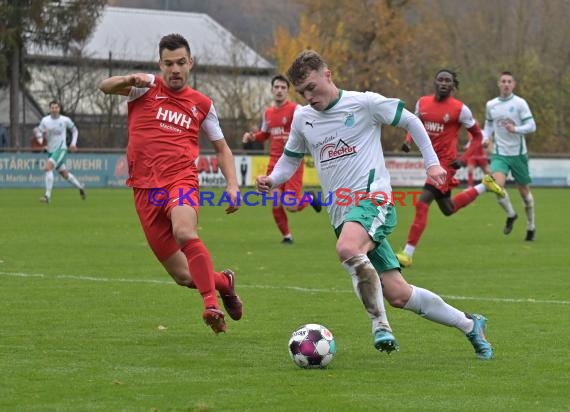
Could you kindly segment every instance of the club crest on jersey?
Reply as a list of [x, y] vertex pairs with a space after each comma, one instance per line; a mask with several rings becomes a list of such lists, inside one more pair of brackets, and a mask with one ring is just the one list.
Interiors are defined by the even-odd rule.
[[283, 125], [287, 124], [288, 119], [286, 118], [288, 117], [283, 117], [282, 119], [282, 123]]
[[190, 109], [194, 117], [197, 117], [198, 114], [198, 110], [194, 104]]
[[323, 146], [320, 150], [319, 154], [320, 162], [323, 163], [327, 162], [348, 156], [352, 156], [356, 154], [357, 150], [356, 146], [351, 146], [349, 145], [341, 139], [336, 143], [330, 143]]
[[449, 121], [450, 117], [449, 113], [446, 113], [443, 117], [443, 122], [446, 123]]
[[346, 113], [344, 117], [344, 125], [349, 128], [353, 127], [355, 123], [355, 118], [354, 113]]

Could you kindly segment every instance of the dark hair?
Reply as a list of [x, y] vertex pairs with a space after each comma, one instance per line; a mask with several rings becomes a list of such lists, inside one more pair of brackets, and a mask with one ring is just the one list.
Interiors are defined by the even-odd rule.
[[297, 56], [287, 71], [287, 76], [293, 85], [298, 84], [307, 78], [311, 71], [318, 71], [327, 67], [327, 65], [323, 58], [316, 52], [312, 50], [304, 50]]
[[280, 74], [278, 74], [271, 79], [271, 85], [273, 88], [275, 81], [282, 81], [286, 83], [288, 89], [290, 87], [290, 83], [288, 79], [284, 76]]
[[512, 77], [514, 81], [515, 77], [512, 73], [513, 72], [507, 71], [503, 71], [501, 72], [499, 77], [504, 76], [502, 75], [507, 75]]
[[173, 33], [162, 37], [159, 43], [159, 57], [161, 57], [163, 49], [167, 49], [171, 51], [184, 47], [187, 51], [189, 56], [191, 56], [190, 46], [187, 40], [181, 35], [176, 33]]
[[435, 79], [437, 79], [438, 75], [443, 72], [448, 73], [452, 76], [453, 83], [455, 88], [458, 89], [459, 89], [459, 81], [456, 72], [450, 69], [445, 68], [441, 68], [436, 72]]
[[60, 107], [61, 110], [61, 103], [60, 105], [59, 101], [55, 100], [51, 100], [53, 101], [50, 101], [48, 107], [51, 107], [51, 105], [56, 104]]

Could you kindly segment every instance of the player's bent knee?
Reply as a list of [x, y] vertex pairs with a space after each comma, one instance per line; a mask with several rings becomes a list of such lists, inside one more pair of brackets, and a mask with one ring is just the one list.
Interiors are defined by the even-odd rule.
[[409, 295], [407, 294], [402, 293], [399, 291], [394, 292], [393, 290], [392, 293], [384, 293], [384, 297], [386, 300], [390, 305], [391, 306], [395, 308], [404, 308], [404, 307], [409, 299]]
[[178, 286], [189, 287], [195, 286], [191, 278], [189, 273], [185, 272], [175, 271], [169, 271], [170, 276], [171, 276]]
[[355, 256], [364, 253], [355, 247], [354, 246], [344, 242], [338, 242], [336, 246], [336, 252], [340, 260], [343, 262]]
[[181, 246], [191, 240], [197, 239], [199, 238], [198, 234], [195, 229], [191, 228], [174, 228], [173, 231], [173, 235], [177, 243]]

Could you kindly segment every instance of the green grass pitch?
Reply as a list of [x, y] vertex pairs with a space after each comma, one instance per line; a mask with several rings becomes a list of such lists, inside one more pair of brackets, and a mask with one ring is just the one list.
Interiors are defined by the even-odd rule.
[[[388, 308], [389, 319], [402, 348], [390, 356], [373, 350], [369, 321], [353, 293], [350, 280], [337, 261], [334, 250], [335, 240], [325, 212], [317, 216], [310, 208], [289, 217], [296, 244], [283, 247], [268, 207], [243, 207], [236, 215], [225, 215], [221, 207], [203, 207], [200, 216], [200, 234], [212, 254], [217, 270], [229, 267], [237, 270], [237, 287], [244, 301], [244, 318], [238, 322], [228, 321], [228, 332], [217, 337], [201, 321], [202, 304], [196, 291], [176, 286], [147, 247], [127, 189], [89, 189], [87, 201], [81, 201], [76, 190], [56, 189], [50, 206], [38, 203], [42, 189], [0, 189], [0, 411], [420, 411], [492, 411], [568, 410], [570, 289], [569, 284], [569, 227], [567, 219], [570, 191], [561, 189], [535, 189], [537, 241], [524, 243], [525, 219], [520, 196], [509, 189], [519, 217], [512, 235], [503, 236], [504, 213], [491, 195], [483, 195], [477, 202], [448, 219], [432, 206], [429, 223], [414, 258], [414, 266], [403, 273], [409, 282], [435, 291], [460, 309], [485, 314], [489, 319], [487, 336], [495, 347], [495, 359], [489, 362], [477, 361], [472, 348], [461, 332], [429, 322], [407, 311]], [[338, 354], [326, 370], [301, 370], [290, 361], [286, 348], [291, 331], [308, 322], [323, 323], [335, 334]], [[399, 224], [390, 241], [396, 250], [403, 246], [414, 209], [409, 205], [398, 207]]]

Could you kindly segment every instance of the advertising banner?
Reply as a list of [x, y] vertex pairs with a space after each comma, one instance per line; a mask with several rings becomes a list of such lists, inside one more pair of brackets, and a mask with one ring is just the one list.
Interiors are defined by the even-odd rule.
[[[76, 177], [88, 187], [126, 187], [125, 182], [128, 176], [128, 167], [125, 154], [92, 154], [76, 153], [67, 155], [66, 166]], [[44, 153], [0, 153], [0, 188], [17, 187], [44, 187], [44, 167], [48, 156]], [[570, 159], [530, 158], [529, 167], [534, 186], [570, 187]], [[391, 182], [393, 187], [422, 187], [425, 180], [425, 172], [422, 160], [418, 157], [394, 156], [396, 157], [386, 157], [385, 161], [391, 175]], [[241, 187], [254, 186], [256, 176], [266, 174], [269, 156], [235, 155], [235, 166], [238, 182]], [[196, 162], [199, 172], [200, 186], [205, 187], [225, 187], [225, 180], [220, 169], [215, 155], [200, 155]], [[305, 169], [303, 183], [306, 187], [320, 185], [312, 157], [305, 156], [304, 161]], [[55, 172], [55, 187], [62, 187], [70, 185]], [[455, 177], [464, 182], [466, 178], [466, 169], [461, 168]], [[482, 176], [481, 169], [476, 169], [475, 180], [480, 180]]]

